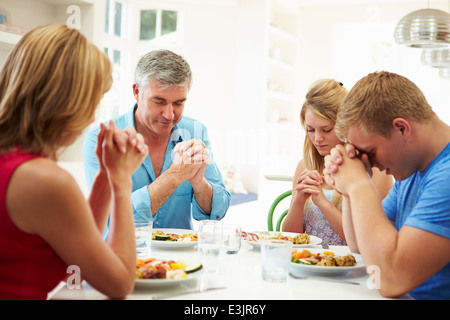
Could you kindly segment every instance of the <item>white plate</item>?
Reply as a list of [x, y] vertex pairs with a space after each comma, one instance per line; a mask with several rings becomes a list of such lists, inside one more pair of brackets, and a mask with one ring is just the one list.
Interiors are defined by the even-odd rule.
[[188, 275], [187, 278], [179, 279], [136, 279], [135, 282], [135, 288], [154, 287], [167, 287], [176, 285], [188, 282], [195, 279], [199, 276], [195, 274], [201, 272], [199, 271], [195, 273], [193, 273]]
[[[198, 242], [199, 241], [168, 241], [156, 240], [152, 240], [152, 247], [159, 248], [182, 248], [191, 247], [195, 246]], [[193, 230], [187, 229], [176, 229], [167, 228], [163, 229], [153, 229], [153, 231], [158, 230], [163, 232], [166, 234], [168, 233], [181, 235], [186, 234], [193, 234], [198, 233]]]
[[[257, 234], [261, 237], [262, 236], [266, 238], [266, 239], [272, 236], [274, 236], [280, 233], [285, 236], [296, 237], [299, 233], [282, 232], [268, 231], [257, 231], [255, 232], [250, 232]], [[321, 243], [323, 239], [313, 236], [310, 235], [310, 242], [307, 244], [293, 244], [293, 248], [300, 248], [307, 247], [313, 245], [317, 245]], [[262, 240], [258, 241], [254, 241], [246, 240], [243, 239], [243, 241], [255, 247], [260, 248], [261, 246]]]
[[[190, 281], [195, 280], [203, 273], [203, 268], [191, 273], [188, 273], [186, 278], [176, 279], [135, 279], [135, 288], [156, 287], [168, 287], [176, 285], [185, 283]], [[171, 260], [178, 261], [174, 259], [160, 258], [162, 257], [156, 259], [169, 260]], [[191, 263], [187, 264], [190, 265]]]
[[[341, 267], [335, 266], [325, 266], [309, 265], [298, 263], [291, 262], [290, 268], [290, 272], [295, 275], [303, 274], [316, 275], [337, 275], [360, 269], [364, 269], [365, 267], [361, 256], [358, 254], [351, 253], [355, 258], [356, 262], [356, 266], [345, 266]], [[333, 250], [309, 250], [313, 253], [321, 253], [324, 251], [330, 251], [336, 254], [334, 256], [344, 256], [350, 253], [346, 252], [344, 253], [337, 250]]]

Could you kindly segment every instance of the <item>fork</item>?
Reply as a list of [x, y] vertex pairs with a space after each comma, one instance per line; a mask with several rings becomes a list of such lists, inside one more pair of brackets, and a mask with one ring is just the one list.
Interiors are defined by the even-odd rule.
[[153, 300], [156, 300], [169, 298], [181, 295], [191, 294], [195, 293], [199, 293], [209, 291], [223, 289], [227, 288], [224, 286], [220, 286], [222, 287], [199, 288], [181, 291], [160, 294], [152, 297]]

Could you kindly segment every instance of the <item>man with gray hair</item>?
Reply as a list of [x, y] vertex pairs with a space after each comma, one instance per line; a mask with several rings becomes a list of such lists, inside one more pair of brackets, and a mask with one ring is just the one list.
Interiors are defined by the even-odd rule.
[[[183, 115], [185, 103], [193, 79], [189, 64], [179, 55], [167, 50], [156, 50], [148, 53], [141, 58], [136, 67], [133, 94], [137, 102], [130, 111], [114, 119], [116, 126], [122, 129], [131, 126], [144, 137], [144, 141], [148, 145], [149, 153], [141, 166], [132, 176], [133, 186], [132, 201], [135, 220], [152, 219], [154, 228], [173, 228], [192, 229], [192, 218], [198, 220], [210, 219], [219, 220], [224, 217], [229, 206], [231, 196], [225, 188], [221, 174], [213, 159], [206, 127], [198, 121]], [[96, 152], [96, 146], [98, 127], [89, 131], [85, 139], [83, 148], [85, 171], [88, 185], [91, 189], [98, 167]]]

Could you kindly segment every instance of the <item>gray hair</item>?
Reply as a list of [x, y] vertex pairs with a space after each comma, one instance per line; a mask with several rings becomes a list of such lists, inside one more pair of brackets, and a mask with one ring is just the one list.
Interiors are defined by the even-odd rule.
[[186, 60], [178, 54], [168, 50], [154, 50], [144, 55], [139, 61], [136, 67], [134, 81], [139, 88], [143, 88], [150, 80], [155, 79], [162, 83], [163, 85], [168, 87], [174, 85], [183, 86], [187, 85], [188, 89], [190, 89], [192, 81], [192, 75], [190, 67]]

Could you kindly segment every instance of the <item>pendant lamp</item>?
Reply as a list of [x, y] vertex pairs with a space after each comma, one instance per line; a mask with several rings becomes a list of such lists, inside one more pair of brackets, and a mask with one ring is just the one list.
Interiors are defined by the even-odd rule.
[[421, 58], [421, 62], [426, 65], [433, 67], [450, 67], [450, 49], [425, 49], [422, 51]]
[[394, 33], [394, 37], [397, 43], [415, 48], [443, 48], [450, 47], [450, 14], [444, 11], [436, 9], [420, 9], [409, 14], [402, 18], [397, 25]]

